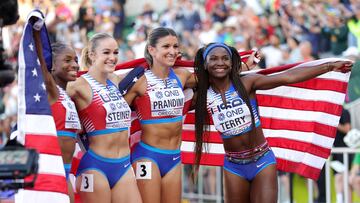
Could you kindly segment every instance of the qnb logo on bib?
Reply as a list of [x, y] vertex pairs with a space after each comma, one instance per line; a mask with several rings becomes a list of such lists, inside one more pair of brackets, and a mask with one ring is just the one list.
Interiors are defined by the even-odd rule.
[[130, 126], [131, 118], [131, 111], [125, 100], [121, 99], [120, 100], [116, 102], [112, 102], [104, 103], [103, 105], [106, 110], [106, 128], [121, 128], [128, 127]]
[[179, 88], [170, 88], [166, 89], [159, 89], [152, 91], [148, 92], [150, 99], [152, 116], [181, 116], [182, 114], [184, 103], [184, 95], [181, 89]]
[[[211, 113], [214, 114], [216, 112], [221, 112], [228, 109], [235, 108], [239, 106], [244, 105], [243, 101], [240, 99], [233, 99], [235, 100], [227, 101], [226, 104], [222, 103], [211, 108]], [[210, 105], [214, 103], [215, 101], [211, 102], [210, 101]]]
[[246, 105], [241, 99], [236, 99], [223, 104], [215, 105], [210, 109], [216, 129], [220, 131], [224, 135], [230, 135], [239, 134], [251, 125], [251, 118], [249, 110]]

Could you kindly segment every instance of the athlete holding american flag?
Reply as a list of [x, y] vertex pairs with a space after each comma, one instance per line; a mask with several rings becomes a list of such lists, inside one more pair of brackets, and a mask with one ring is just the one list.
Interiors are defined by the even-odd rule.
[[304, 63], [296, 67], [282, 73], [265, 76], [258, 74], [250, 74], [240, 77], [238, 67], [241, 59], [236, 49], [220, 43], [214, 43], [202, 48], [197, 52], [195, 60], [195, 71], [198, 81], [196, 102], [195, 109], [196, 157], [196, 164], [199, 165], [203, 148], [203, 142], [207, 139], [209, 130], [204, 130], [206, 124], [210, 124], [211, 119], [216, 129], [220, 134], [223, 140], [225, 152], [224, 168], [225, 192], [225, 202], [277, 202], [276, 160], [274, 155], [265, 138], [261, 125], [255, 95], [255, 90], [266, 90], [280, 86], [303, 81], [331, 71], [345, 72], [349, 72], [353, 64], [353, 61], [341, 60], [315, 65], [312, 63]]
[[[66, 193], [64, 188], [66, 188], [64, 184], [59, 184], [61, 177], [64, 181], [65, 184], [65, 178], [60, 176], [58, 172], [61, 167], [56, 167], [61, 164], [56, 165], [52, 164], [55, 162], [46, 162], [51, 159], [44, 159], [41, 163], [43, 167], [45, 165], [49, 167], [44, 167], [40, 169], [38, 180], [44, 180], [44, 181], [37, 183], [34, 190], [39, 191], [44, 190], [52, 192], [33, 192], [33, 196], [40, 197], [45, 197], [45, 195], [52, 196], [54, 197], [52, 203], [55, 199], [63, 202], [59, 197], [59, 195]], [[290, 154], [297, 159], [305, 153], [304, 159], [305, 163], [309, 165], [311, 169], [317, 170], [317, 169], [322, 167], [324, 162], [318, 162], [318, 160], [323, 161], [328, 157], [327, 153], [330, 153], [330, 149], [332, 144], [331, 140], [331, 136], [327, 137], [323, 137], [320, 143], [320, 135], [316, 135], [312, 142], [317, 142], [318, 145], [317, 148], [322, 147], [319, 152], [315, 154], [320, 157], [311, 156], [311, 159], [307, 159], [310, 157], [304, 152], [298, 150], [305, 148], [313, 152], [313, 145], [310, 147], [306, 147], [309, 145], [304, 144], [304, 141], [300, 142], [301, 141], [294, 140], [287, 142], [287, 148], [296, 147], [298, 152]], [[306, 177], [315, 178], [317, 177], [316, 173], [311, 170], [304, 169], [304, 167], [296, 167], [299, 166], [295, 164], [294, 160], [285, 160], [285, 156], [289, 155], [289, 150], [280, 150], [280, 145], [275, 148], [273, 144], [282, 144], [276, 141], [281, 140], [274, 136], [270, 134], [270, 135], [266, 136], [269, 142], [269, 145], [272, 146], [273, 151], [276, 152], [277, 149], [279, 153], [275, 153], [276, 157], [277, 155], [278, 168], [281, 167], [286, 166], [288, 170], [287, 171], [295, 172], [302, 175]], [[328, 75], [320, 79], [329, 79], [325, 82], [326, 88], [322, 87], [320, 88], [326, 89], [330, 89], [335, 92], [337, 94], [330, 94], [334, 96], [327, 100], [335, 101], [334, 97], [339, 98], [336, 100], [343, 100], [340, 95], [342, 93], [346, 90], [346, 86], [348, 78], [340, 76], [342, 74], [332, 74], [336, 72], [332, 72]], [[183, 138], [181, 150], [182, 150], [182, 156], [181, 158], [183, 163], [190, 163], [186, 162], [187, 154], [184, 154], [186, 147], [185, 145], [188, 143], [184, 136], [185, 134], [183, 130]], [[267, 104], [267, 107], [272, 105], [276, 107], [276, 110], [280, 111], [279, 105], [274, 101], [279, 101], [275, 99], [276, 95], [271, 97], [272, 100], [265, 99]], [[24, 45], [22, 47], [32, 49], [32, 36], [30, 33], [29, 37], [23, 39]], [[135, 67], [146, 61], [142, 59], [138, 59], [140, 60], [131, 61], [127, 63], [126, 67]], [[27, 134], [27, 142], [30, 147], [35, 144], [40, 143], [37, 135], [36, 139], [31, 140], [32, 136]], [[180, 61], [180, 63], [175, 63], [175, 66], [180, 65], [180, 66], [191, 67], [193, 66], [193, 64]], [[263, 120], [265, 116], [266, 121], [270, 120], [268, 115], [263, 116], [264, 111], [260, 111], [261, 118], [261, 122], [264, 128], [265, 126]], [[257, 96], [259, 102], [259, 98], [260, 97], [264, 98], [270, 94], [263, 91], [261, 92], [257, 92]], [[230, 121], [220, 126], [225, 126], [230, 126], [234, 124], [234, 122]], [[302, 128], [309, 127], [302, 125], [307, 123], [303, 122], [296, 121], [296, 124], [301, 124]], [[280, 119], [272, 119], [272, 124], [278, 124]], [[23, 91], [27, 87], [33, 87], [33, 85], [25, 85], [21, 86]], [[25, 82], [24, 78], [20, 73], [19, 81]], [[297, 140], [304, 138], [305, 141], [312, 138], [307, 136], [302, 137]], [[54, 191], [59, 193], [58, 197], [52, 194]], [[317, 63], [318, 65], [311, 65], [313, 66], [317, 66], [320, 64], [324, 67], [324, 61], [323, 63]], [[276, 91], [272, 91], [272, 93], [277, 94], [284, 95], [284, 93], [276, 93]], [[42, 202], [49, 202], [50, 200], [45, 198], [41, 198], [45, 200]], [[23, 60], [30, 58], [28, 57], [18, 57]], [[337, 110], [339, 105], [329, 105], [332, 107], [336, 107]], [[288, 120], [287, 123], [294, 123], [293, 120]], [[336, 121], [332, 122], [331, 121], [331, 125], [336, 125]], [[37, 109], [36, 114], [43, 113]], [[26, 84], [27, 84], [33, 80], [26, 80]], [[342, 88], [339, 87], [339, 83], [343, 83]], [[28, 98], [34, 99], [30, 93]], [[310, 98], [305, 95], [301, 95], [301, 97]], [[48, 148], [46, 144], [42, 145], [45, 151], [45, 146]], [[318, 129], [316, 128], [314, 132], [319, 133]], [[56, 138], [56, 131], [52, 137]], [[302, 69], [308, 65], [303, 64]], [[122, 65], [116, 65], [118, 69]], [[318, 109], [315, 103], [314, 109]], [[20, 125], [20, 129], [26, 129]], [[41, 143], [46, 143], [47, 139], [42, 139], [46, 141]], [[56, 184], [49, 182], [53, 180]], [[32, 108], [32, 104], [27, 106]], [[282, 116], [278, 112], [278, 117]], [[183, 125], [183, 129], [185, 129], [186, 125]], [[339, 102], [335, 102], [342, 104], [343, 101]], [[24, 118], [24, 116], [19, 116], [20, 118]], [[30, 126], [38, 126], [36, 125], [27, 125]], [[20, 56], [28, 56], [24, 54]], [[46, 98], [46, 96], [42, 96], [42, 98]], [[43, 130], [39, 128], [35, 130]], [[28, 197], [25, 201], [29, 201]], [[30, 75], [34, 76], [34, 74], [27, 74]], [[261, 106], [260, 102], [258, 103], [260, 107]], [[336, 109], [333, 114], [336, 114]], [[55, 166], [50, 168], [50, 165]], [[26, 30], [33, 30], [31, 28]], [[57, 179], [53, 177], [60, 177]], [[42, 71], [38, 71], [39, 74]], [[310, 83], [313, 85], [316, 83]], [[308, 84], [303, 86], [309, 86]], [[307, 101], [302, 103], [308, 103]], [[33, 119], [27, 119], [31, 121]], [[324, 121], [328, 123], [328, 120]], [[44, 134], [42, 131], [40, 134]], [[280, 136], [284, 136], [281, 133]], [[296, 145], [292, 144], [296, 142]], [[47, 158], [47, 155], [43, 157]], [[49, 173], [50, 170], [53, 173]], [[49, 187], [50, 184], [53, 187]], [[30, 89], [35, 89], [33, 88], [27, 88]], [[35, 129], [30, 128], [34, 131]], [[36, 61], [32, 59], [31, 61]], [[24, 69], [20, 69], [22, 70], [18, 72], [20, 72]], [[315, 115], [314, 113], [310, 115]], [[190, 149], [193, 151], [193, 148]], [[44, 36], [46, 35], [42, 35], [42, 37]], [[305, 135], [304, 133], [301, 135]], [[53, 158], [50, 160], [54, 160]], [[308, 99], [311, 100], [312, 98]], [[49, 113], [50, 111], [46, 112]], [[310, 161], [315, 160], [317, 161]], [[294, 64], [291, 65], [294, 66]], [[324, 104], [324, 102], [321, 103]], [[26, 109], [32, 109], [28, 108]], [[286, 110], [289, 111], [289, 109]], [[331, 115], [327, 114], [325, 115]], [[328, 129], [331, 130], [331, 128]], [[28, 69], [31, 70], [33, 69]], [[319, 81], [321, 80], [316, 80]], [[315, 89], [318, 87], [314, 88]], [[308, 91], [311, 92], [313, 91]], [[333, 118], [330, 116], [329, 117]], [[265, 135], [265, 130], [264, 133]]]

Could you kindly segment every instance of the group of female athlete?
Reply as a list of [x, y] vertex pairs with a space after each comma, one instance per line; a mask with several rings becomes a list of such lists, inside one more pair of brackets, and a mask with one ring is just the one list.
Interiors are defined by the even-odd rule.
[[[240, 56], [235, 48], [219, 43], [212, 43], [198, 50], [195, 59], [195, 75], [183, 68], [173, 68], [175, 62], [180, 54], [178, 37], [172, 29], [160, 27], [153, 30], [148, 37], [144, 55], [149, 67], [124, 96], [119, 92], [119, 85], [128, 75], [114, 75], [115, 67], [118, 62], [118, 44], [112, 36], [104, 33], [95, 34], [81, 53], [81, 62], [89, 69], [87, 73], [77, 78], [79, 67], [75, 51], [68, 45], [59, 42], [52, 45], [53, 59], [53, 69], [48, 73], [43, 56], [39, 33], [34, 30], [34, 35], [48, 94], [48, 99], [51, 106], [59, 138], [65, 170], [68, 177], [72, 157], [75, 148], [76, 136], [80, 129], [84, 130], [90, 146], [81, 159], [76, 176], [76, 190], [79, 194], [82, 202], [181, 202], [181, 168], [180, 149], [183, 118], [184, 96], [183, 91], [186, 87], [195, 89], [194, 97], [196, 144], [196, 163], [194, 170], [198, 169], [204, 140], [208, 134], [206, 125], [212, 120], [223, 139], [226, 154], [224, 164], [224, 194], [225, 202], [277, 202], [276, 160], [263, 135], [255, 97], [255, 91], [268, 89], [287, 84], [303, 81], [330, 71], [340, 71], [345, 72], [351, 70], [352, 62], [340, 61], [317, 66], [297, 68], [278, 74], [269, 76], [255, 74], [239, 75], [243, 67]], [[140, 121], [142, 133], [140, 142], [130, 151], [128, 135], [131, 124], [131, 111], [130, 106], [134, 108]], [[221, 117], [225, 112], [236, 110], [242, 113], [232, 117]], [[73, 201], [72, 187], [69, 182], [69, 198]], [[224, 125], [229, 121], [234, 125]], [[263, 161], [267, 163], [258, 167]]]

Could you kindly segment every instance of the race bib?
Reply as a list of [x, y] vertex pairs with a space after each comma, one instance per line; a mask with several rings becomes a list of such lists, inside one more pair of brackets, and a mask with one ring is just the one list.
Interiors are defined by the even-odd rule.
[[148, 92], [150, 98], [151, 112], [153, 117], [166, 116], [182, 116], [182, 114], [184, 103], [184, 96], [183, 92], [181, 88], [166, 88], [162, 89], [158, 89], [151, 91]]
[[67, 129], [81, 129], [81, 126], [77, 111], [75, 105], [71, 100], [67, 99], [66, 99], [62, 101], [62, 105], [64, 106], [66, 110], [65, 127]]
[[122, 99], [115, 102], [111, 102], [105, 103], [103, 105], [106, 110], [106, 119], [105, 117], [106, 123], [106, 128], [121, 128], [130, 127], [131, 121], [131, 111], [128, 105], [124, 99]]
[[152, 175], [151, 177], [152, 162], [137, 162], [136, 165], [136, 179], [151, 179]]
[[230, 136], [240, 134], [244, 131], [251, 126], [251, 115], [249, 109], [242, 99], [238, 98], [235, 91], [234, 95], [228, 95], [226, 103], [222, 101], [221, 97], [217, 96], [218, 97], [209, 97], [213, 99], [208, 99], [207, 104], [209, 112], [212, 116], [215, 127], [223, 136]]
[[80, 191], [85, 192], [93, 192], [94, 190], [94, 175], [92, 174], [81, 174], [82, 178], [81, 182]]

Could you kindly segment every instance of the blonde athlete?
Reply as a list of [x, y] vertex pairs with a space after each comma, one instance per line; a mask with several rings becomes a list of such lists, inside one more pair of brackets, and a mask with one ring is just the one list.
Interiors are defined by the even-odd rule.
[[80, 162], [77, 173], [76, 188], [80, 195], [82, 201], [87, 203], [110, 202], [116, 203], [121, 202], [127, 203], [130, 202], [142, 202], [140, 194], [136, 184], [134, 173], [130, 163], [130, 151], [128, 141], [128, 130], [131, 122], [130, 117], [131, 112], [129, 106], [120, 93], [117, 86], [121, 79], [113, 73], [118, 60], [118, 45], [114, 38], [107, 34], [103, 33], [99, 33], [94, 35], [90, 40], [87, 47], [82, 51], [82, 60], [89, 68], [88, 72], [69, 85], [67, 89], [69, 94], [75, 103], [78, 110], [80, 119], [89, 140], [89, 150], [85, 153]]

